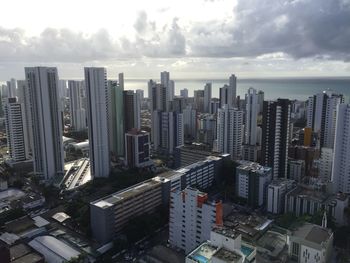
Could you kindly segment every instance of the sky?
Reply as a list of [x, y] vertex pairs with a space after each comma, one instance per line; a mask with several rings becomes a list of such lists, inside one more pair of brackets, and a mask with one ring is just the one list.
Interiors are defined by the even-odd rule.
[[19, 79], [24, 77], [24, 66], [53, 66], [58, 67], [60, 78], [83, 78], [83, 66], [107, 66], [108, 77], [113, 78], [120, 72], [124, 72], [126, 78], [159, 78], [159, 72], [166, 70], [171, 72], [172, 78], [225, 78], [232, 73], [244, 78], [328, 76], [350, 76], [350, 0], [164, 0], [160, 1], [146, 0], [62, 0], [58, 1], [42, 0], [3, 0], [1, 4], [0, 27], [0, 80], [6, 80], [12, 77]]

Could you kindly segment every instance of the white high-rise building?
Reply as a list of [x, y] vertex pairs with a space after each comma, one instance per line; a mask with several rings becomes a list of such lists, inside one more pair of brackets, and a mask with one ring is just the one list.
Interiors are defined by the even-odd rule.
[[204, 111], [205, 113], [209, 113], [210, 112], [210, 108], [211, 104], [210, 106], [212, 95], [212, 83], [206, 83], [204, 89]]
[[284, 212], [285, 201], [285, 197], [286, 193], [292, 189], [294, 185], [295, 181], [288, 179], [287, 179], [280, 178], [273, 181], [268, 185], [267, 194], [267, 211], [274, 214], [279, 214]]
[[197, 113], [195, 109], [193, 109], [191, 105], [188, 105], [183, 111], [184, 132], [184, 136], [187, 138], [192, 138], [192, 139], [196, 138], [196, 133], [197, 129], [196, 124], [197, 117]]
[[24, 108], [25, 117], [26, 135], [27, 146], [29, 155], [32, 155], [33, 139], [33, 131], [31, 121], [32, 121], [31, 117], [30, 98], [30, 94], [28, 86], [26, 81], [24, 80], [18, 80], [17, 83], [17, 87], [18, 103], [19, 103], [23, 104]]
[[180, 91], [180, 96], [184, 98], [188, 98], [188, 89], [186, 88], [181, 90]]
[[319, 178], [320, 178], [325, 182], [329, 182], [331, 179], [332, 170], [333, 154], [333, 149], [331, 148], [327, 148], [323, 147], [321, 150], [321, 155], [319, 165]]
[[259, 108], [258, 101], [258, 96], [256, 90], [252, 88], [249, 88], [245, 98], [246, 100], [246, 106], [245, 123], [245, 127], [244, 125], [245, 130], [244, 143], [250, 145], [256, 145], [257, 141], [257, 124], [258, 106]]
[[170, 208], [169, 231], [169, 238], [170, 244], [184, 250], [186, 254], [187, 254], [203, 242], [210, 239], [211, 228], [216, 225], [223, 225], [222, 202], [209, 201], [207, 193], [200, 192], [199, 190], [189, 187], [187, 187], [184, 191], [177, 190], [173, 190], [170, 195]]
[[81, 131], [85, 129], [86, 129], [86, 116], [85, 109], [83, 109], [82, 104], [82, 99], [81, 90], [82, 82], [80, 81], [69, 80], [68, 82], [69, 94], [69, 98], [70, 112], [71, 128], [72, 128], [76, 131]]
[[59, 109], [58, 84], [58, 76], [57, 69], [53, 67], [27, 67], [25, 70], [26, 80], [30, 94], [31, 116], [31, 121], [33, 132], [33, 154], [34, 170], [35, 174], [42, 176], [46, 179], [50, 179], [58, 175], [63, 175], [64, 171], [64, 165], [62, 139], [62, 126], [61, 117]]
[[322, 93], [317, 94], [308, 98], [306, 117], [307, 115], [307, 127], [310, 127], [315, 132], [319, 133], [320, 143], [320, 147], [334, 148], [335, 127], [336, 111], [337, 105], [344, 102], [343, 95], [337, 94], [332, 93], [332, 91], [325, 91]]
[[91, 171], [94, 177], [108, 177], [110, 171], [109, 140], [108, 117], [109, 119], [108, 108], [108, 91], [106, 71], [106, 68], [87, 67], [84, 69], [85, 73], [85, 80], [87, 99], [87, 110], [88, 128], [89, 140], [91, 167]]
[[332, 167], [332, 180], [335, 192], [350, 193], [350, 104], [339, 104], [337, 107], [336, 128], [334, 150], [333, 162]]
[[9, 149], [10, 163], [15, 163], [27, 160], [29, 159], [29, 150], [27, 138], [27, 130], [25, 118], [24, 105], [18, 102], [17, 103], [17, 98], [7, 98], [4, 107], [5, 115], [5, 119], [8, 149]]
[[230, 153], [232, 160], [240, 159], [241, 155], [242, 142], [243, 136], [243, 111], [231, 108], [226, 105], [225, 104], [223, 108], [219, 109], [217, 119], [217, 148], [219, 152], [224, 153]]
[[184, 144], [184, 127], [183, 114], [175, 112], [167, 112], [153, 111], [152, 116], [152, 139], [154, 150], [161, 150], [171, 154], [175, 148]]
[[7, 96], [8, 98], [12, 98], [17, 96], [17, 83], [15, 79], [13, 78], [9, 81], [7, 81]]
[[140, 101], [141, 104], [144, 99], [144, 90], [140, 89], [138, 89], [137, 88], [136, 93], [139, 97]]

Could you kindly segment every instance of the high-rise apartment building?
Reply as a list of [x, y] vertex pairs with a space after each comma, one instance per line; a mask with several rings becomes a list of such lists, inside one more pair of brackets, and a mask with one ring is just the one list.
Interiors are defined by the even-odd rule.
[[180, 91], [180, 96], [184, 98], [188, 98], [188, 89], [186, 88], [181, 90]]
[[109, 98], [110, 102], [109, 103], [109, 113], [110, 119], [109, 117], [110, 140], [110, 150], [113, 155], [120, 156], [124, 156], [125, 129], [124, 126], [124, 92], [121, 83], [117, 81], [113, 80], [109, 80], [108, 82]]
[[267, 203], [267, 188], [272, 179], [271, 168], [262, 166], [257, 163], [253, 162], [245, 161], [241, 161], [239, 166], [236, 169], [236, 195], [242, 199], [246, 200], [247, 204], [253, 207], [260, 207]]
[[26, 134], [27, 147], [29, 155], [32, 155], [33, 139], [33, 131], [31, 121], [32, 121], [31, 116], [30, 98], [30, 94], [28, 86], [26, 81], [24, 80], [18, 80], [17, 83], [17, 87], [18, 103], [23, 104], [24, 108], [26, 132], [25, 136]]
[[108, 101], [109, 103], [108, 94], [107, 77], [105, 68], [89, 67], [84, 68], [85, 76], [85, 80], [87, 99], [87, 116], [88, 122], [89, 148], [89, 155], [91, 163], [91, 172], [94, 177], [108, 177], [110, 170], [109, 129], [108, 121], [109, 117]]
[[61, 117], [59, 109], [58, 86], [58, 78], [57, 69], [52, 67], [27, 67], [25, 70], [25, 74], [30, 96], [31, 120], [33, 139], [33, 161], [35, 174], [43, 177], [46, 179], [50, 179], [58, 175], [62, 175], [64, 172], [64, 165], [62, 141], [62, 126]]
[[70, 116], [71, 124], [71, 128], [76, 131], [81, 131], [86, 129], [86, 113], [82, 106], [82, 93], [81, 95], [82, 87], [82, 82], [80, 81], [69, 80], [68, 82], [69, 96]]
[[204, 89], [204, 112], [206, 113], [210, 113], [211, 100], [212, 96], [212, 83], [206, 83]]
[[205, 94], [204, 90], [195, 90], [194, 93], [194, 108], [199, 112], [204, 112], [204, 92]]
[[128, 91], [124, 91], [124, 126], [125, 132], [127, 132], [135, 127], [138, 131], [141, 127], [141, 119], [140, 121], [141, 115], [141, 105], [140, 98], [137, 93], [131, 90], [126, 90]]
[[190, 252], [200, 244], [210, 238], [210, 233], [213, 226], [217, 225], [219, 226], [223, 224], [223, 216], [222, 201], [209, 201], [208, 194], [191, 187], [187, 187], [184, 191], [177, 190], [173, 190], [170, 195], [170, 207], [169, 230], [169, 238], [170, 244], [184, 250], [186, 254]]
[[280, 177], [287, 178], [288, 154], [289, 137], [290, 127], [290, 101], [287, 99], [279, 99], [276, 101], [264, 101], [263, 118], [262, 137], [261, 164], [272, 168], [273, 179]]
[[17, 96], [17, 84], [16, 80], [12, 78], [10, 81], [7, 81], [7, 96], [8, 98], [12, 98]]
[[175, 112], [166, 112], [154, 111], [152, 115], [152, 139], [154, 150], [160, 150], [170, 154], [172, 154], [175, 148], [184, 144], [184, 129], [183, 114]]
[[10, 163], [15, 163], [27, 160], [29, 159], [29, 150], [27, 138], [27, 133], [25, 115], [25, 109], [23, 104], [17, 102], [17, 98], [7, 98], [4, 107], [5, 115], [5, 119], [7, 139], [7, 143], [9, 151]]
[[319, 133], [320, 147], [333, 148], [334, 144], [335, 129], [336, 109], [338, 104], [345, 102], [342, 94], [335, 94], [330, 91], [325, 91], [322, 93], [317, 94], [308, 98], [307, 111], [307, 127], [310, 127], [315, 132]]
[[230, 107], [234, 107], [236, 104], [236, 83], [237, 79], [235, 75], [233, 73], [229, 78], [229, 85], [225, 85], [221, 88], [220, 89], [220, 107], [224, 107], [222, 106], [227, 105]]
[[184, 132], [184, 137], [190, 139], [195, 139], [196, 137], [197, 126], [196, 125], [197, 117], [197, 113], [195, 109], [193, 109], [191, 105], [189, 105], [183, 110], [183, 114]]
[[243, 111], [238, 110], [231, 108], [225, 104], [223, 108], [219, 109], [217, 117], [217, 148], [218, 152], [225, 153], [230, 153], [232, 160], [240, 159], [241, 155], [242, 142], [243, 134]]
[[337, 192], [350, 193], [350, 104], [339, 104], [337, 107], [336, 128], [335, 137], [334, 151], [332, 169], [332, 179], [334, 191]]
[[125, 134], [125, 164], [130, 168], [139, 168], [149, 166], [153, 163], [150, 157], [150, 137], [148, 132], [142, 131], [135, 129], [133, 129]]
[[256, 145], [257, 141], [257, 126], [258, 104], [258, 96], [256, 90], [252, 88], [249, 88], [245, 98], [246, 100], [245, 124], [244, 129], [244, 143], [250, 145]]

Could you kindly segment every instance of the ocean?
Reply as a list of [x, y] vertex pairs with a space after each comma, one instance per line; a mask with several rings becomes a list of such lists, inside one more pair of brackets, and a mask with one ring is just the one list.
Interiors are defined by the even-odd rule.
[[[282, 78], [260, 79], [237, 79], [237, 94], [243, 98], [249, 87], [252, 87], [258, 90], [264, 91], [266, 100], [273, 100], [279, 98], [284, 98], [301, 100], [305, 100], [310, 96], [329, 89], [336, 93], [342, 93], [345, 97], [345, 102], [349, 102], [350, 94], [350, 78], [333, 78]], [[174, 79], [175, 83], [175, 95], [179, 95], [181, 89], [187, 88], [189, 91], [189, 96], [193, 96], [193, 91], [195, 90], [204, 88], [205, 83], [210, 82], [212, 83], [212, 97], [219, 97], [219, 88], [228, 83], [228, 79], [218, 79], [214, 80], [198, 79]], [[143, 88], [145, 97], [148, 97], [147, 79], [126, 79], [124, 89], [129, 89], [134, 90]]]

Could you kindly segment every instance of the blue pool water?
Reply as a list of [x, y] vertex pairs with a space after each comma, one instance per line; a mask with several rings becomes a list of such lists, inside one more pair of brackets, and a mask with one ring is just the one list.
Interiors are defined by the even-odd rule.
[[208, 261], [209, 260], [205, 257], [201, 255], [194, 255], [193, 258], [201, 263], [207, 263]]
[[247, 257], [253, 252], [253, 249], [250, 248], [242, 245], [241, 248], [242, 253]]

